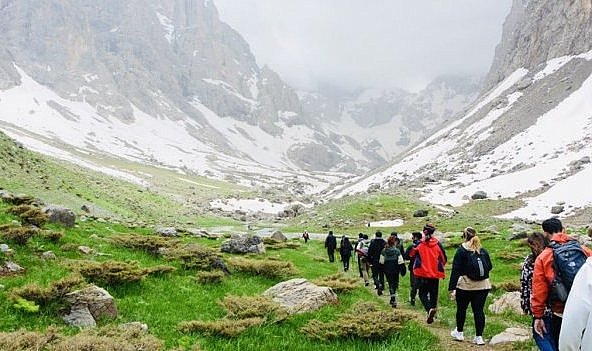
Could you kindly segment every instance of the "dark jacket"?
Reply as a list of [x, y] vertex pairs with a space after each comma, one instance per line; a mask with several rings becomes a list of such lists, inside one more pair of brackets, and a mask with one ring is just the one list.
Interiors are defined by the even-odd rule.
[[[458, 280], [462, 275], [466, 275], [466, 268], [469, 263], [470, 255], [473, 254], [473, 251], [468, 250], [461, 245], [456, 251], [453, 261], [450, 280], [448, 290], [450, 291], [455, 290], [457, 286]], [[489, 255], [486, 249], [481, 248], [480, 254], [484, 264], [491, 270], [493, 268], [491, 260]]]
[[335, 250], [337, 246], [337, 244], [336, 237], [333, 235], [328, 235], [325, 241], [325, 247], [330, 250]]
[[384, 239], [380, 238], [376, 238], [372, 239], [368, 248], [368, 261], [372, 264], [379, 264], [380, 255], [382, 251], [386, 245], [386, 241]]
[[408, 247], [404, 252], [404, 259], [409, 261], [408, 268], [411, 273], [414, 265], [415, 257], [410, 257], [410, 251], [420, 243], [420, 241], [419, 240], [415, 240], [412, 244], [408, 246]]
[[350, 241], [349, 240], [347, 241], [342, 241], [340, 247], [339, 251], [342, 258], [347, 258], [348, 260], [350, 256], [351, 257], [353, 249], [353, 247]]

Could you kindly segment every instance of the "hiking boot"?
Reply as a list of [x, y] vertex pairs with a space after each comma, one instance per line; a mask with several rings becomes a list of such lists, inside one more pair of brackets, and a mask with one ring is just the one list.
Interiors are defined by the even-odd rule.
[[367, 280], [364, 284], [365, 286], [369, 286], [369, 282]]
[[477, 345], [485, 345], [485, 341], [483, 340], [482, 336], [477, 336], [473, 339], [473, 343]]
[[415, 306], [415, 299], [411, 299], [409, 302], [411, 306]]
[[464, 341], [464, 337], [463, 332], [459, 332], [455, 327], [455, 329], [451, 331], [450, 335], [455, 339], [453, 340], [460, 341]]
[[378, 296], [382, 296], [383, 294], [383, 290], [382, 288], [378, 288], [377, 292]]
[[433, 308], [429, 310], [426, 322], [428, 323], [426, 324], [432, 324], [434, 320], [436, 313], [436, 308]]
[[398, 307], [397, 306], [396, 296], [391, 296], [390, 298], [390, 302], [389, 302], [392, 307], [394, 308]]

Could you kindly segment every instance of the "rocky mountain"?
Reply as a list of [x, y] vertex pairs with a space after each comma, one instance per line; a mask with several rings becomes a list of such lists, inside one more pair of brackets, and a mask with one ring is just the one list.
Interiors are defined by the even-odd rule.
[[348, 174], [360, 174], [383, 163], [441, 121], [450, 118], [471, 100], [478, 88], [474, 81], [467, 85], [449, 78], [436, 81], [422, 93], [389, 92], [348, 102], [343, 100], [326, 102], [326, 98], [304, 99], [269, 68], [258, 66], [248, 44], [239, 34], [220, 20], [213, 2], [206, 0], [132, 0], [128, 1], [50, 0], [41, 3], [31, 0], [2, 0], [0, 4], [0, 31], [3, 39], [0, 45], [0, 129], [30, 148], [67, 160], [92, 163], [103, 155], [176, 169], [183, 172], [233, 180], [246, 184], [285, 184], [289, 178], [300, 188], [312, 191]]
[[592, 173], [590, 158], [592, 154], [592, 47], [592, 8], [590, 0], [563, 1], [544, 0], [516, 1], [504, 27], [502, 41], [496, 51], [496, 56], [488, 77], [490, 88], [484, 92], [461, 118], [452, 122], [404, 154], [392, 165], [335, 192], [337, 196], [358, 192], [398, 186], [406, 186], [417, 189], [425, 200], [440, 204], [461, 205], [473, 197], [482, 197], [484, 192], [489, 199], [509, 198], [520, 200], [522, 204], [519, 209], [510, 210], [502, 216], [541, 219], [556, 215], [587, 219], [582, 214], [590, 213], [592, 194], [587, 183]]

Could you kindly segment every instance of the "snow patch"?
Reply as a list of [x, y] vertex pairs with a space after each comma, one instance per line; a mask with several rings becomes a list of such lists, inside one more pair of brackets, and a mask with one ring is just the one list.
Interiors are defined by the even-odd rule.
[[172, 20], [160, 13], [160, 12], [156, 11], [156, 14], [159, 20], [159, 21], [163, 27], [165, 32], [165, 39], [170, 43], [172, 43], [173, 38], [173, 34], [175, 30]]

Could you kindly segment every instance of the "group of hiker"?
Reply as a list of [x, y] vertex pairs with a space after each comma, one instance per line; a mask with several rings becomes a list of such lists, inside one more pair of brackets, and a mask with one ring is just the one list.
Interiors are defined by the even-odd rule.
[[[533, 233], [526, 239], [531, 252], [526, 258], [521, 271], [521, 306], [524, 312], [533, 317], [532, 328], [534, 340], [540, 350], [592, 350], [592, 257], [592, 251], [567, 235], [561, 221], [555, 217], [542, 222], [543, 233]], [[405, 249], [395, 231], [385, 240], [381, 231], [377, 231], [372, 241], [366, 234], [360, 233], [356, 242], [352, 243], [347, 236], [343, 236], [338, 247], [336, 237], [331, 230], [324, 243], [331, 263], [335, 261], [335, 251], [339, 250], [344, 271], [348, 272], [351, 256], [357, 256], [359, 274], [367, 287], [370, 283], [370, 276], [378, 295], [382, 295], [388, 283], [391, 307], [397, 307], [397, 294], [400, 276], [405, 276], [409, 271], [410, 287], [409, 303], [414, 306], [418, 295], [425, 311], [427, 324], [433, 323], [437, 313], [439, 281], [445, 278], [445, 268], [448, 258], [442, 244], [434, 235], [436, 228], [431, 224], [426, 224], [421, 232], [413, 232], [411, 244]], [[466, 316], [469, 304], [473, 313], [475, 326], [474, 345], [485, 345], [483, 334], [485, 327], [485, 303], [492, 286], [488, 275], [493, 267], [488, 251], [483, 247], [475, 229], [467, 226], [462, 233], [463, 243], [455, 250], [448, 287], [449, 297], [456, 302], [456, 328], [449, 333], [454, 340], [463, 341]]]

